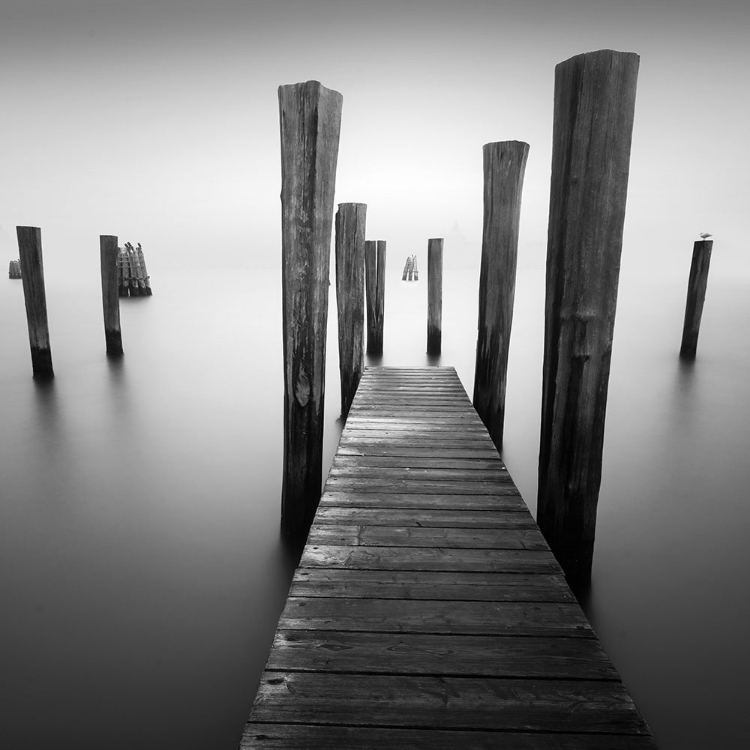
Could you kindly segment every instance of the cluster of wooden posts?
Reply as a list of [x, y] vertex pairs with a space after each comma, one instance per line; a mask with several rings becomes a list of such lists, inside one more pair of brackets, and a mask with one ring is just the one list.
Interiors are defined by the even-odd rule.
[[148, 296], [152, 294], [150, 283], [150, 278], [147, 272], [143, 253], [140, 243], [134, 248], [132, 244], [128, 242], [123, 247], [119, 248], [117, 259], [117, 279], [119, 296]]
[[417, 263], [417, 255], [411, 255], [406, 260], [403, 272], [402, 279], [404, 281], [418, 281], [419, 277]]
[[11, 260], [9, 263], [9, 279], [22, 279], [21, 273], [20, 260]]
[[[41, 228], [18, 226], [17, 231], [19, 250], [19, 277], [22, 278], [31, 351], [33, 378], [48, 379], [54, 376], [50, 346], [43, 264]], [[103, 311], [107, 355], [119, 355], [123, 353], [120, 325], [119, 302], [120, 290], [120, 261], [123, 251], [118, 245], [117, 237], [101, 235], [100, 240], [100, 253]], [[139, 244], [137, 251], [126, 245], [126, 252], [129, 257], [139, 257], [138, 266], [143, 270], [143, 280], [147, 281], [142, 251]], [[139, 276], [129, 276], [129, 280], [140, 280]]]
[[[545, 328], [537, 522], [572, 583], [585, 583], [590, 577], [601, 474], [605, 416], [630, 157], [639, 55], [602, 50], [576, 56], [555, 67], [553, 144], [546, 286]], [[314, 81], [280, 87], [284, 287], [285, 401], [285, 459], [281, 525], [286, 534], [305, 538], [321, 494], [324, 378], [331, 222], [343, 96]], [[529, 145], [519, 141], [500, 141], [483, 146], [484, 206], [475, 379], [473, 402], [498, 448], [502, 449], [508, 355], [514, 300], [521, 195]], [[382, 354], [384, 241], [365, 241], [365, 204], [339, 204], [335, 239], [342, 415], [345, 419], [361, 374], [363, 359], [363, 265], [366, 273], [368, 354]], [[711, 243], [696, 243], [685, 324], [682, 356], [694, 355]], [[441, 352], [442, 238], [428, 244], [428, 353]]]

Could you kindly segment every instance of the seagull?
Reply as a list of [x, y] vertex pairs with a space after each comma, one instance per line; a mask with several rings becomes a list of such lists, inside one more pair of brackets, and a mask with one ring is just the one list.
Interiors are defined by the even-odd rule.
[[710, 233], [701, 233], [698, 235], [702, 238], [700, 239], [706, 240], [711, 237], [712, 237], [712, 234]]

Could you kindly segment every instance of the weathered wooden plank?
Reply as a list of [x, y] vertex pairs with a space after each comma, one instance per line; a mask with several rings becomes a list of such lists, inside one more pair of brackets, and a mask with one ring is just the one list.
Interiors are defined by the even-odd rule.
[[623, 686], [618, 682], [535, 680], [514, 680], [499, 678], [477, 678], [383, 675], [349, 675], [295, 672], [270, 672], [263, 675], [253, 711], [258, 721], [286, 721], [323, 724], [355, 724], [361, 726], [400, 726], [548, 731], [589, 733], [604, 730], [629, 734], [648, 734], [648, 730]]
[[248, 724], [239, 750], [336, 750], [356, 748], [360, 750], [382, 750], [386, 748], [408, 748], [412, 750], [456, 750], [460, 748], [475, 750], [582, 750], [655, 750], [656, 746], [649, 735], [573, 734], [534, 732], [433, 729], [401, 729], [370, 727], [365, 731], [360, 726], [345, 726], [302, 724], [280, 724], [253, 722]]
[[308, 545], [304, 550], [300, 563], [303, 567], [343, 567], [376, 570], [473, 571], [558, 574], [560, 570], [558, 563], [544, 550], [467, 549], [435, 548], [421, 548], [357, 547], [326, 545]]
[[474, 470], [463, 468], [449, 468], [449, 469], [389, 466], [372, 467], [368, 466], [357, 467], [353, 466], [337, 466], [330, 469], [328, 480], [336, 478], [344, 479], [349, 478], [367, 479], [371, 478], [383, 482], [399, 481], [460, 482], [465, 484], [478, 482], [493, 483], [507, 483], [512, 481], [507, 471], [502, 468], [492, 469]]
[[321, 505], [364, 508], [407, 508], [417, 510], [429, 510], [433, 509], [448, 510], [501, 510], [517, 511], [528, 510], [515, 485], [508, 484], [492, 495], [416, 493], [369, 492], [335, 491], [328, 488], [321, 501]]
[[445, 600], [454, 601], [518, 601], [571, 602], [575, 600], [562, 575], [482, 572], [464, 572], [361, 570], [349, 568], [298, 568], [289, 591], [290, 596], [307, 597], [380, 598]]
[[474, 448], [444, 446], [438, 447], [418, 446], [360, 440], [342, 439], [337, 452], [338, 457], [356, 456], [418, 458], [447, 459], [473, 459], [495, 460], [499, 459], [493, 446], [484, 445]]
[[366, 674], [400, 674], [524, 678], [600, 680], [619, 680], [617, 673], [596, 638], [539, 638], [495, 636], [372, 633], [305, 630], [307, 631], [277, 631], [267, 669], [285, 671], [327, 671]]
[[[411, 480], [403, 479], [380, 480], [373, 477], [346, 477], [330, 476], [326, 482], [326, 490], [339, 491], [376, 492], [389, 492], [402, 493], [415, 492], [419, 494], [485, 494], [492, 495], [497, 493], [501, 480], [487, 481], [436, 481], [415, 479]], [[506, 481], [509, 485], [513, 481], [508, 477]]]
[[279, 620], [279, 630], [328, 630], [360, 632], [413, 633], [564, 637], [596, 638], [578, 603], [467, 601], [458, 605], [453, 601], [346, 598], [303, 598], [289, 597]]
[[367, 525], [331, 525], [321, 524], [312, 528], [308, 537], [308, 544], [322, 544], [376, 547], [442, 547], [454, 549], [502, 549], [547, 550], [548, 546], [540, 531], [535, 527], [519, 528], [476, 528], [371, 526]]
[[538, 528], [528, 511], [510, 511], [500, 512], [484, 510], [477, 511], [433, 509], [427, 510], [384, 508], [386, 507], [366, 508], [329, 506], [324, 498], [317, 511], [315, 519], [315, 526], [353, 523], [358, 525], [431, 528], [444, 527], [455, 529]]
[[426, 456], [365, 456], [337, 455], [332, 462], [332, 467], [339, 469], [360, 467], [365, 468], [381, 468], [408, 467], [415, 469], [474, 469], [482, 471], [506, 471], [505, 467], [498, 455], [489, 458], [475, 457], [471, 454], [465, 458], [435, 458], [428, 453]]

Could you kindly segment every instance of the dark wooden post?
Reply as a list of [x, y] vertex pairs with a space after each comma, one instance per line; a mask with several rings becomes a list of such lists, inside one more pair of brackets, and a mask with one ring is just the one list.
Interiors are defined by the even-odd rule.
[[51, 354], [44, 279], [41, 234], [40, 228], [18, 226], [17, 231], [21, 271], [30, 343], [33, 377], [40, 379], [54, 377]]
[[336, 270], [336, 290], [337, 294], [339, 363], [341, 386], [341, 416], [346, 419], [361, 377], [364, 357], [364, 258], [366, 215], [366, 204], [356, 203], [339, 204], [335, 224]]
[[476, 356], [473, 404], [488, 430], [498, 450], [502, 450], [509, 347], [512, 323], [517, 263], [517, 252], [521, 201], [525, 168], [529, 150], [528, 144], [516, 140], [485, 144], [483, 148], [484, 196], [483, 231], [479, 294], [478, 334]]
[[284, 355], [284, 446], [281, 527], [286, 535], [304, 540], [312, 522], [321, 494], [326, 340], [330, 259], [336, 170], [343, 98], [340, 93], [326, 88], [316, 81], [279, 86], [282, 177], [281, 197], [282, 211], [283, 351]]
[[386, 242], [382, 240], [367, 240], [365, 245], [366, 294], [367, 306], [367, 355], [382, 355], [383, 349], [384, 303], [385, 278]]
[[689, 279], [680, 356], [691, 360], [696, 357], [698, 337], [706, 291], [713, 240], [701, 240], [694, 243]]
[[118, 258], [119, 252], [117, 236], [100, 235], [100, 247], [102, 295], [106, 349], [107, 355], [119, 355], [123, 353], [121, 332], [118, 287]]
[[552, 166], [548, 250], [538, 502], [537, 522], [571, 583], [585, 585], [590, 578], [601, 471], [606, 405], [624, 221], [639, 57], [634, 54], [603, 50], [576, 56], [556, 66]]
[[442, 290], [443, 268], [443, 238], [433, 238], [428, 240], [428, 310], [427, 333], [427, 355], [439, 355], [441, 351], [442, 323]]

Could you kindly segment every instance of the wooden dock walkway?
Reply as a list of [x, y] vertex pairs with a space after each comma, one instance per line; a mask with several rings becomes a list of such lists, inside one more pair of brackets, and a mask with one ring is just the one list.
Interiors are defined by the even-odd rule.
[[241, 749], [426, 748], [433, 750], [488, 748], [578, 750], [655, 749], [651, 734], [565, 582], [564, 577], [469, 400], [453, 368], [366, 368], [357, 391], [309, 538], [297, 570], [241, 744]]

